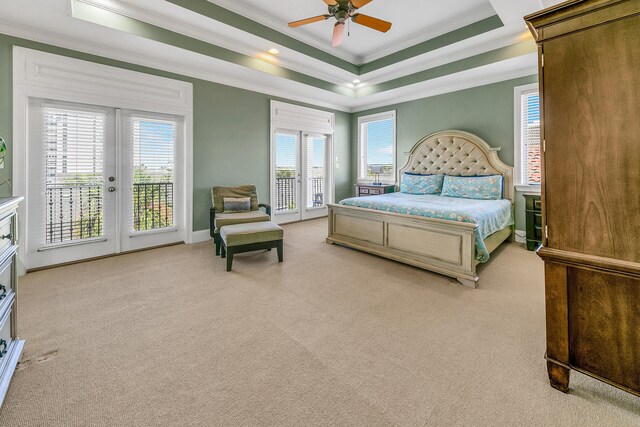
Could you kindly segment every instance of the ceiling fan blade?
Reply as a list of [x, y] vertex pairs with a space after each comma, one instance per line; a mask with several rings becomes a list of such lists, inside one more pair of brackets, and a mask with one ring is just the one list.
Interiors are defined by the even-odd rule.
[[336, 0], [323, 0], [324, 2], [325, 3], [330, 6], [334, 6], [338, 3], [337, 2]]
[[352, 4], [354, 8], [359, 9], [372, 1], [374, 0], [351, 0], [351, 4]]
[[338, 47], [342, 43], [344, 35], [344, 30], [345, 24], [343, 23], [337, 23], [334, 27], [334, 29], [332, 41], [332, 47]]
[[327, 15], [320, 15], [318, 16], [304, 19], [292, 22], [289, 23], [288, 26], [293, 28], [312, 23], [326, 20], [326, 19], [331, 16]]
[[373, 29], [385, 33], [390, 30], [393, 23], [379, 19], [366, 15], [361, 14], [357, 14], [352, 17], [353, 22]]

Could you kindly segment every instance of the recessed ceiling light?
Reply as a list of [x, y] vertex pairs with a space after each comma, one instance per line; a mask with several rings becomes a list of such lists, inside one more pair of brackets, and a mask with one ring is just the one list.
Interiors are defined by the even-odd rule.
[[275, 48], [272, 48], [268, 50], [269, 53], [273, 55], [277, 55], [281, 52], [279, 50]]
[[358, 84], [362, 82], [358, 79], [356, 79], [351, 82], [354, 84]]

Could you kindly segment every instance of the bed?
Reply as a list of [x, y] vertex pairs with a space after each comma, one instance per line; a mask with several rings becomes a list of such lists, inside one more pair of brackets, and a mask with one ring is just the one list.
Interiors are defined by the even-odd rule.
[[449, 130], [432, 134], [419, 141], [408, 154], [408, 161], [398, 172], [398, 183], [404, 173], [427, 175], [445, 175], [466, 177], [502, 175], [502, 200], [481, 200], [456, 198], [437, 195], [418, 195], [401, 193], [346, 199], [337, 204], [329, 204], [328, 243], [342, 245], [388, 258], [456, 278], [463, 285], [476, 288], [478, 280], [476, 269], [479, 264], [488, 260], [492, 251], [507, 239], [513, 238], [514, 229], [513, 214], [513, 168], [501, 162], [497, 154], [499, 148], [492, 148], [484, 140], [468, 132]]

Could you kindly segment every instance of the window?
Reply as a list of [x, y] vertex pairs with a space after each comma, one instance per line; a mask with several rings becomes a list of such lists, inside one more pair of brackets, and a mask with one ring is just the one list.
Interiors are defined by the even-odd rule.
[[132, 184], [132, 211], [129, 217], [129, 227], [135, 232], [174, 227], [174, 208], [175, 157], [177, 133], [177, 121], [160, 119], [153, 117], [142, 117], [135, 115], [130, 119], [131, 135], [131, 144], [133, 165]]
[[515, 127], [516, 131], [515, 140], [515, 185], [524, 190], [530, 190], [534, 187], [539, 186], [541, 182], [541, 155], [540, 120], [540, 101], [538, 88], [537, 84], [515, 87]]
[[44, 105], [42, 109], [42, 137], [44, 161], [44, 203], [47, 208], [43, 213], [45, 225], [45, 244], [59, 244], [77, 240], [97, 238], [102, 237], [104, 232], [103, 221], [103, 165], [106, 113], [100, 110], [78, 109], [55, 105]]
[[358, 124], [359, 139], [358, 152], [358, 157], [359, 161], [358, 170], [358, 181], [373, 181], [377, 178], [372, 169], [373, 167], [380, 166], [382, 171], [379, 176], [379, 182], [392, 183], [396, 183], [395, 170], [396, 130], [395, 120], [396, 118], [396, 111], [392, 111], [358, 118]]

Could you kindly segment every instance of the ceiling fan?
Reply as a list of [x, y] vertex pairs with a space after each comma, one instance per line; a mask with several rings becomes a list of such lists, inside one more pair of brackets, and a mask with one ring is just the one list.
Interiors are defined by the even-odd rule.
[[326, 20], [330, 18], [335, 18], [337, 22], [334, 27], [332, 42], [332, 47], [337, 47], [343, 42], [345, 23], [350, 19], [356, 23], [376, 30], [385, 33], [391, 28], [392, 23], [366, 15], [361, 14], [356, 11], [362, 7], [374, 0], [323, 0], [328, 6], [329, 13], [301, 20], [290, 22], [288, 25], [293, 28], [312, 23]]

